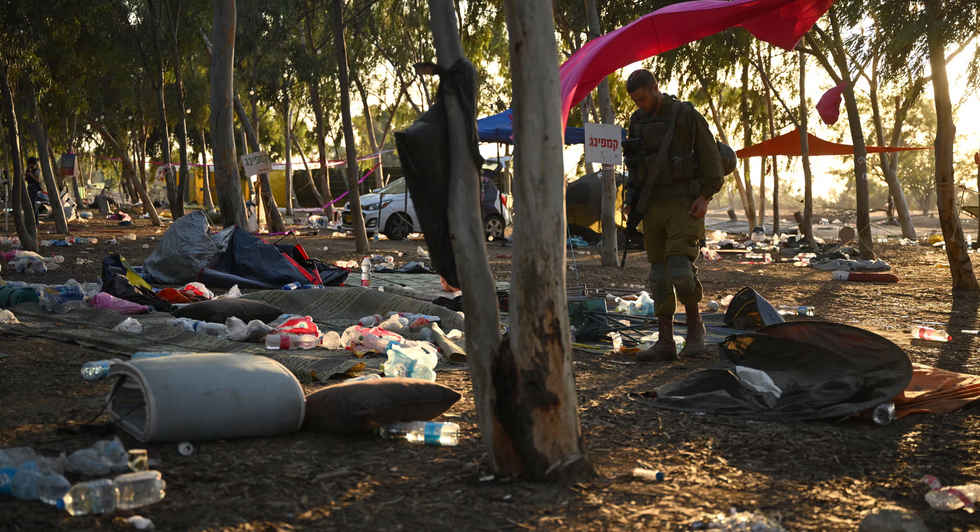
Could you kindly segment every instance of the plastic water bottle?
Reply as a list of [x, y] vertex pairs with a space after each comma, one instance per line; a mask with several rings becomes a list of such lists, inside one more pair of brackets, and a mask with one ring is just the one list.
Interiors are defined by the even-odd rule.
[[270, 334], [265, 337], [267, 349], [272, 350], [307, 349], [311, 349], [319, 346], [320, 342], [318, 337], [314, 335], [276, 334]]
[[302, 287], [301, 283], [297, 282], [293, 282], [285, 285], [282, 288], [282, 290], [288, 291], [295, 290], [303, 288]]
[[912, 328], [911, 335], [916, 338], [940, 342], [947, 342], [952, 340], [952, 338], [947, 332], [926, 327], [917, 327]]
[[36, 464], [31, 463], [31, 467], [26, 465], [20, 468], [0, 468], [0, 494], [11, 496], [24, 500], [41, 500], [49, 504], [55, 504], [71, 487], [70, 482], [61, 475], [53, 473], [42, 473], [36, 470]]
[[81, 375], [86, 380], [99, 380], [105, 378], [109, 375], [110, 366], [111, 362], [108, 360], [86, 362], [81, 369]]
[[454, 423], [446, 423], [418, 421], [414, 422], [397, 422], [386, 424], [379, 429], [379, 433], [383, 438], [393, 440], [403, 440], [414, 443], [443, 446], [454, 446], [458, 444], [459, 438], [459, 426]]
[[58, 508], [69, 512], [72, 516], [109, 513], [117, 509], [131, 509], [149, 505], [158, 502], [164, 498], [166, 485], [158, 471], [145, 471], [118, 476], [115, 480], [105, 479], [77, 484], [71, 488], [57, 504]]
[[40, 303], [43, 309], [49, 312], [62, 313], [66, 312], [74, 308], [78, 308], [84, 305], [85, 296], [82, 290], [79, 286], [49, 286], [43, 289], [40, 294]]
[[780, 315], [796, 315], [813, 317], [815, 314], [815, 308], [806, 306], [781, 306], [776, 308]]
[[388, 358], [385, 364], [385, 376], [414, 378], [436, 382], [436, 376], [434, 369], [438, 362], [438, 355], [434, 350], [426, 348], [422, 345], [412, 345], [405, 343], [391, 345], [387, 351]]
[[383, 378], [378, 374], [368, 374], [363, 376], [349, 380], [348, 382], [356, 382], [374, 380], [379, 380]]
[[365, 288], [369, 288], [371, 284], [371, 262], [369, 257], [365, 257], [361, 264], [361, 286]]

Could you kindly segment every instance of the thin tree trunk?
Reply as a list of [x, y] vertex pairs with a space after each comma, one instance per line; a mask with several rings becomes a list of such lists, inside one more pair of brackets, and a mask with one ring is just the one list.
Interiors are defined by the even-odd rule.
[[[722, 127], [721, 118], [710, 91], [707, 81], [699, 67], [695, 64], [695, 70], [702, 88], [705, 93], [716, 129], [723, 142], [731, 147], [731, 143], [724, 128]], [[736, 184], [744, 210], [748, 212], [748, 206], [750, 203], [747, 197], [747, 192], [737, 167], [733, 172], [733, 179]], [[734, 209], [733, 202], [730, 208]], [[752, 227], [750, 222], [750, 232]]]
[[804, 211], [802, 223], [802, 230], [810, 247], [816, 251], [817, 245], [814, 237], [812, 221], [813, 217], [812, 176], [810, 165], [807, 131], [807, 105], [805, 91], [806, 57], [802, 49], [799, 53], [800, 57], [800, 116], [801, 154], [804, 176]]
[[[363, 107], [363, 111], [369, 144], [372, 153], [377, 153], [380, 151], [377, 142], [373, 118], [371, 114], [366, 91], [360, 78], [360, 72], [351, 78], [361, 98]], [[376, 188], [382, 188], [384, 185], [383, 165], [381, 165], [381, 156], [379, 153], [378, 158], [379, 165], [375, 172], [375, 178]]]
[[38, 252], [36, 226], [32, 210], [25, 211], [24, 206], [26, 198], [24, 171], [22, 160], [19, 127], [6, 64], [0, 59], [0, 90], [3, 100], [3, 115], [9, 140], [9, 150], [12, 163], [11, 188], [11, 196], [8, 200], [13, 214], [15, 229], [24, 250]]
[[48, 144], [45, 133], [42, 127], [42, 120], [37, 108], [36, 95], [36, 90], [32, 82], [27, 82], [31, 92], [28, 100], [29, 110], [32, 121], [31, 127], [38, 149], [38, 157], [46, 186], [51, 210], [55, 220], [56, 229], [59, 234], [69, 234], [66, 217], [60, 195], [60, 191], [56, 183], [49, 158]]
[[326, 202], [331, 202], [333, 199], [329, 181], [329, 169], [327, 165], [327, 155], [325, 125], [325, 120], [322, 100], [320, 96], [319, 82], [313, 82], [309, 84], [311, 101], [311, 105], [314, 115], [314, 127], [317, 145], [320, 166], [316, 178], [319, 190]]
[[204, 207], [208, 210], [213, 210], [214, 207], [210, 184], [210, 173], [206, 158], [207, 148], [205, 136], [203, 128], [199, 132], [201, 145], [202, 149], [201, 153], [201, 157], [204, 176], [203, 183], [203, 188], [202, 192], [204, 197]]
[[171, 10], [168, 0], [163, 1], [167, 9], [168, 21], [172, 37], [171, 42], [174, 65], [175, 81], [178, 91], [178, 126], [177, 137], [179, 144], [179, 152], [180, 164], [176, 195], [180, 205], [177, 211], [172, 210], [175, 219], [184, 214], [185, 189], [188, 185], [189, 179], [188, 154], [188, 147], [186, 127], [185, 90], [183, 86], [178, 41], [178, 21], [180, 14], [180, 0], [177, 0], [176, 13]]
[[[618, 254], [618, 227], [616, 223], [616, 196], [617, 189], [614, 165], [602, 164], [602, 189], [600, 219], [602, 238], [600, 249], [601, 265], [608, 267], [614, 267], [619, 265]], [[603, 124], [615, 124], [615, 117], [612, 107], [608, 76], [598, 85], [598, 102]], [[601, 28], [595, 0], [585, 0], [591, 40], [601, 35]]]
[[165, 171], [165, 179], [172, 217], [175, 219], [183, 215], [183, 205], [178, 195], [178, 190], [174, 178], [174, 173], [171, 165], [170, 142], [166, 111], [165, 96], [164, 66], [163, 57], [157, 33], [159, 28], [155, 6], [155, 0], [147, 0], [150, 30], [155, 51], [155, 57], [157, 61], [155, 90], [159, 117], [159, 130], [162, 141], [162, 155]]
[[[741, 83], [741, 111], [743, 130], [743, 146], [747, 147], [752, 145], [752, 134], [750, 108], [748, 97], [749, 84], [748, 81], [748, 64], [743, 64]], [[754, 194], [752, 186], [749, 159], [743, 159], [743, 163], [745, 196], [748, 202], [745, 206], [745, 210], [749, 225], [749, 230], [750, 234], [759, 224], [756, 217]]]
[[[767, 169], [768, 157], [762, 157], [760, 167], [759, 201], [759, 207], [758, 222], [760, 226], [765, 227], [765, 196], [766, 192], [765, 181], [767, 173]], [[762, 142], [768, 141], [768, 124], [763, 122]]]
[[[285, 225], [281, 214], [278, 209], [275, 199], [272, 193], [270, 180], [268, 174], [262, 173], [258, 175], [259, 191], [264, 209], [266, 214], [270, 232], [279, 233], [285, 231]], [[251, 152], [257, 152], [261, 150], [256, 133], [254, 131], [251, 123], [239, 99], [236, 94], [233, 99], [234, 106]]]
[[132, 162], [126, 151], [108, 132], [101, 123], [95, 120], [96, 119], [83, 110], [82, 115], [96, 130], [101, 135], [103, 139], [115, 152], [118, 158], [120, 158], [124, 167], [124, 172], [139, 195], [144, 206], [144, 211], [149, 214], [152, 225], [157, 226], [161, 226], [162, 224], [155, 208], [148, 194], [146, 189], [142, 186], [137, 178], [137, 174]]
[[366, 233], [361, 209], [358, 179], [360, 174], [359, 170], [350, 109], [350, 87], [343, 15], [343, 0], [333, 0], [333, 23], [335, 38], [341, 101], [341, 106], [347, 161], [347, 180], [350, 199], [349, 203], [356, 245], [356, 253], [361, 255], [369, 252], [369, 245]]
[[565, 272], [565, 185], [562, 167], [562, 137], [559, 93], [558, 58], [551, 3], [505, 0], [509, 36], [515, 123], [516, 180], [516, 216], [521, 222], [515, 226], [511, 310], [510, 356], [505, 351], [492, 365], [495, 389], [494, 432], [490, 435], [495, 445], [497, 470], [504, 474], [520, 474], [536, 480], [569, 480], [593, 475], [580, 425], [571, 356]]
[[[777, 163], [777, 157], [773, 155], [772, 160], [773, 187], [772, 192], [773, 230], [773, 242], [777, 241], [780, 229], [779, 210], [779, 185]], [[772, 92], [765, 72], [763, 73], [767, 111], [769, 127], [772, 137], [776, 136], [775, 120], [773, 115]], [[769, 55], [770, 61], [764, 64], [762, 60], [761, 48], [758, 54], [760, 67], [764, 66], [767, 70], [771, 68], [771, 47]]]
[[[916, 240], [916, 234], [903, 188], [897, 176], [898, 164], [898, 153], [894, 152], [891, 154], [883, 153], [879, 155], [879, 163], [889, 189], [892, 207], [897, 213], [904, 238]], [[886, 144], [878, 94], [878, 80], [877, 55], [873, 64], [870, 88], [870, 96], [875, 130], [878, 146], [886, 146], [897, 147], [900, 142], [904, 116], [900, 103], [897, 109], [892, 132], [892, 142]], [[918, 91], [913, 84], [912, 91], [916, 93], [921, 91], [922, 84], [918, 83]]]
[[[210, 79], [210, 128], [212, 135], [212, 158], [215, 168], [215, 178], [218, 195], [219, 206], [224, 227], [235, 225], [247, 229], [247, 219], [237, 164], [232, 107], [237, 101], [233, 86], [234, 49], [236, 25], [236, 0], [213, 0], [213, 40], [215, 44], [211, 60]], [[210, 54], [211, 48], [205, 41]]]
[[941, 34], [943, 22], [939, 7], [935, 2], [925, 2], [925, 11], [928, 23], [927, 38], [938, 122], [935, 144], [935, 177], [939, 218], [946, 246], [946, 251], [950, 266], [953, 290], [980, 291], [970, 258], [968, 254], [955, 195], [954, 154], [955, 128], [943, 40]]
[[284, 111], [284, 125], [285, 163], [286, 207], [286, 214], [292, 217], [294, 206], [293, 197], [294, 195], [291, 159], [292, 155], [291, 150], [292, 145], [291, 140], [291, 112], [289, 98], [289, 90], [287, 85], [284, 91], [283, 99]]
[[326, 203], [323, 197], [318, 190], [313, 180], [313, 175], [308, 165], [306, 155], [296, 136], [292, 136], [293, 141], [303, 160], [306, 173], [306, 179], [308, 180], [308, 184], [303, 186], [309, 186], [319, 206], [325, 205]]

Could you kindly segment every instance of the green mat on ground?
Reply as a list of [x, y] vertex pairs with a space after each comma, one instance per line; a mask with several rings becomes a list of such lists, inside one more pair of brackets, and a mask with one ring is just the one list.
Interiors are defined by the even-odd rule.
[[[310, 381], [314, 376], [323, 381], [331, 376], [377, 367], [387, 359], [381, 356], [358, 359], [345, 350], [334, 351], [322, 349], [278, 351], [269, 351], [261, 344], [229, 341], [168, 326], [166, 322], [174, 317], [170, 314], [158, 312], [134, 317], [143, 325], [143, 333], [135, 334], [113, 331], [126, 317], [109, 310], [88, 308], [78, 309], [62, 314], [54, 314], [44, 311], [38, 303], [23, 303], [9, 308], [22, 323], [0, 325], [0, 332], [16, 335], [41, 337], [70, 342], [114, 354], [129, 355], [142, 351], [159, 352], [173, 351], [181, 352], [249, 353], [263, 355], [278, 361], [304, 381]], [[334, 330], [340, 333], [364, 316], [397, 311], [440, 316], [445, 331], [463, 328], [463, 319], [459, 314], [427, 302], [372, 290], [344, 287], [329, 287], [322, 290], [266, 291], [248, 294], [243, 298], [266, 302], [279, 307], [286, 313], [310, 316], [323, 331]], [[458, 370], [458, 366], [439, 365], [436, 370]]]

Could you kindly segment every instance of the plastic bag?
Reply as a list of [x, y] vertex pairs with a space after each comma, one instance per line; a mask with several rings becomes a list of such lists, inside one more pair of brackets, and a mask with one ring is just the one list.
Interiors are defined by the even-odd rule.
[[135, 318], [129, 317], [112, 329], [113, 331], [120, 332], [124, 332], [134, 334], [138, 334], [143, 332], [143, 326]]
[[153, 311], [152, 307], [135, 303], [122, 299], [116, 297], [104, 292], [101, 292], [94, 295], [89, 302], [89, 306], [93, 308], [102, 308], [114, 311], [124, 315], [132, 315], [145, 314]]
[[103, 477], [113, 473], [122, 473], [128, 469], [128, 454], [118, 437], [111, 440], [99, 441], [90, 448], [76, 451], [68, 456], [67, 463], [69, 470], [85, 475]]

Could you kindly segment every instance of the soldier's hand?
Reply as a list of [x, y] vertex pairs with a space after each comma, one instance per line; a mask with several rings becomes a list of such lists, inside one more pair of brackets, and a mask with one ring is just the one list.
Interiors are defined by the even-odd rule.
[[708, 200], [702, 196], [698, 196], [695, 200], [690, 209], [689, 212], [692, 216], [699, 219], [704, 217], [707, 211], [708, 204]]

